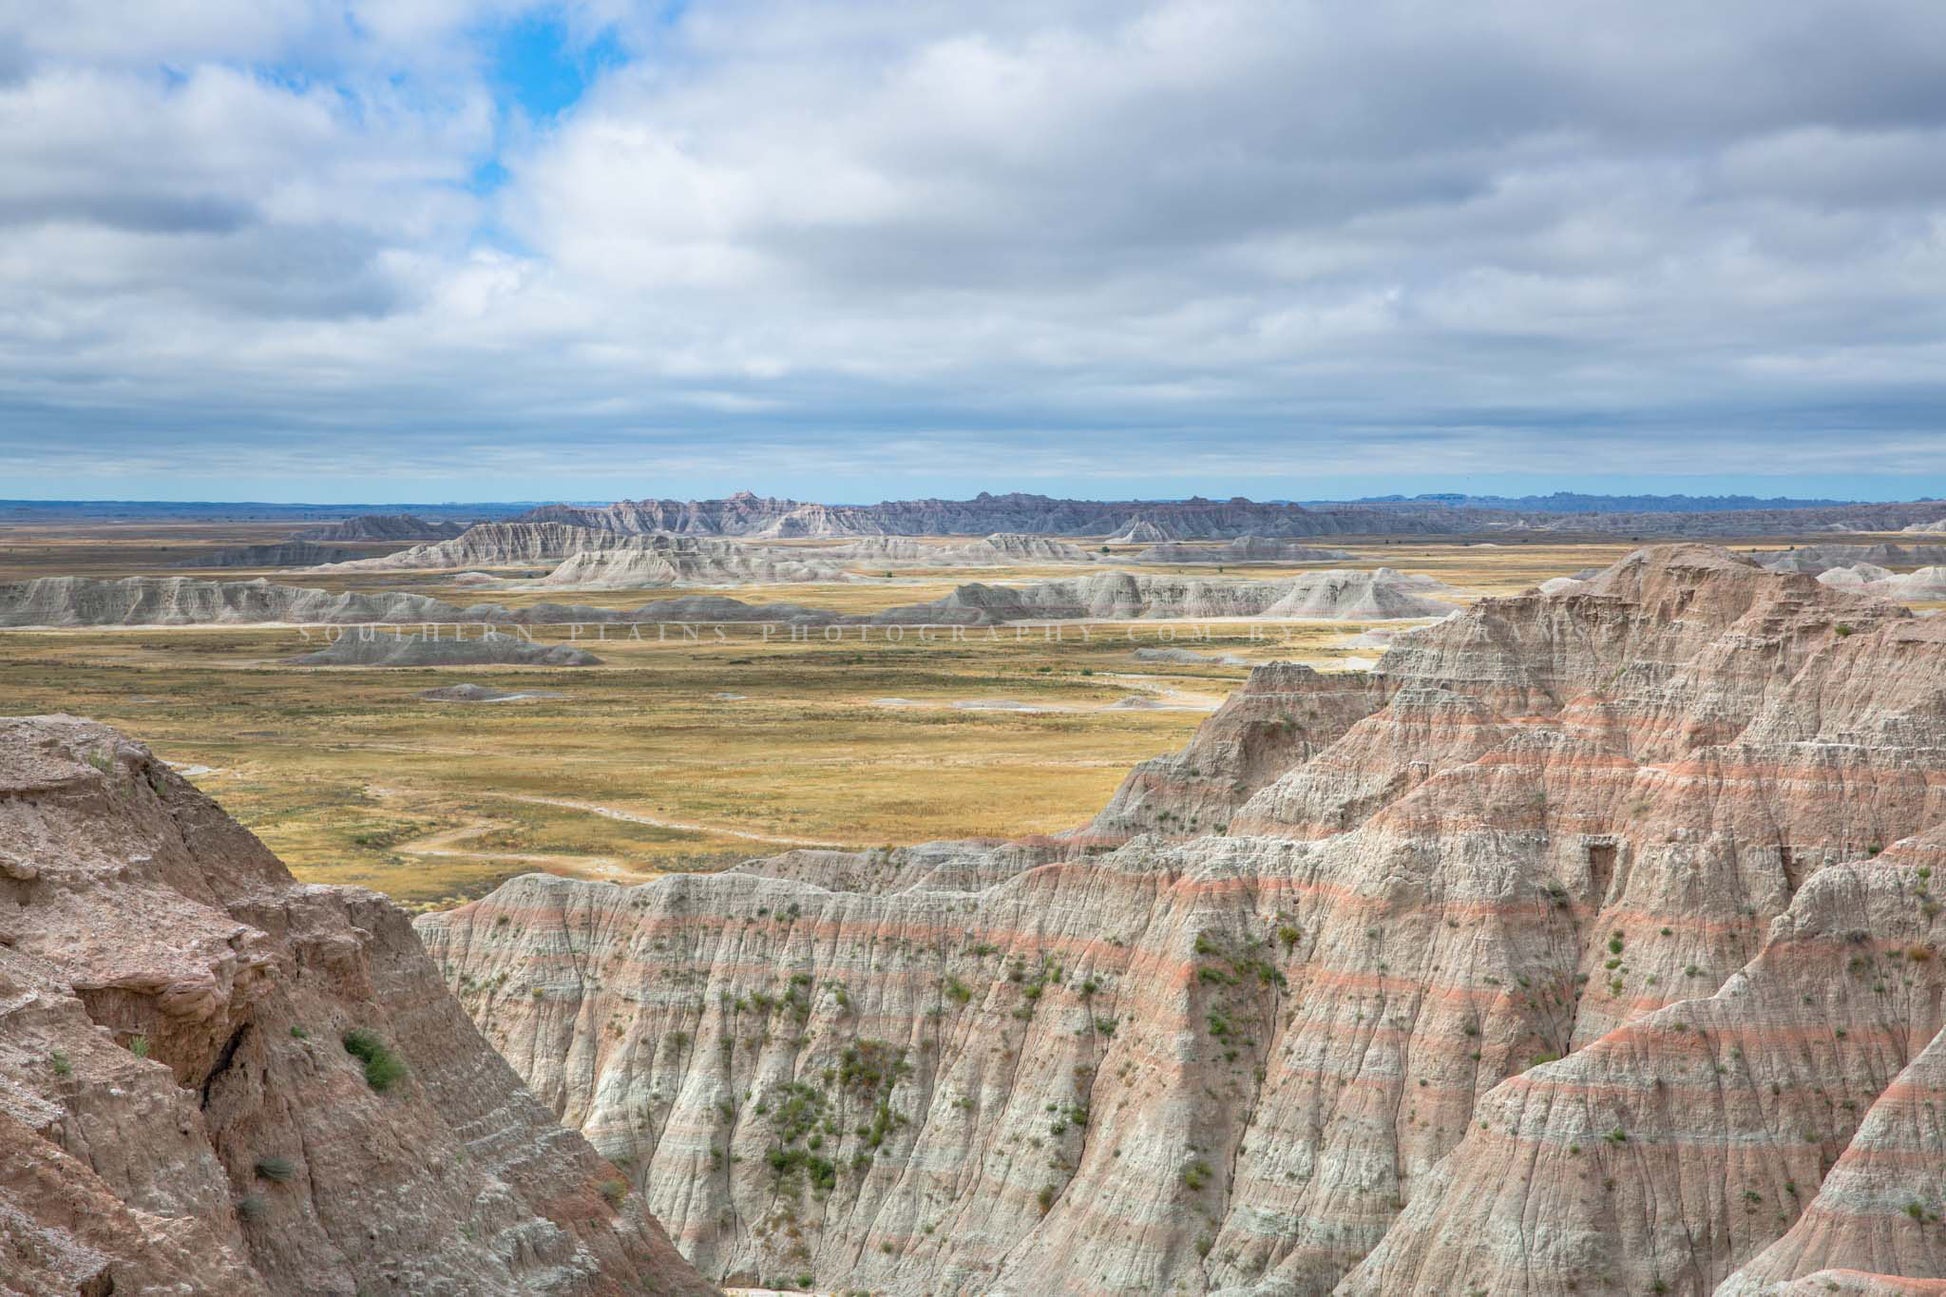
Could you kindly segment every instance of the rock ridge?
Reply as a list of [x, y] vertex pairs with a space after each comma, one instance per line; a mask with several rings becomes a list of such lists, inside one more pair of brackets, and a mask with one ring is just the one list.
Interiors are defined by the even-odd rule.
[[809, 1273], [821, 1284], [897, 1294], [1707, 1294], [1729, 1282], [1798, 1285], [1839, 1270], [1931, 1282], [1934, 1250], [1888, 1216], [1911, 1191], [1925, 1217], [1940, 1207], [1900, 1150], [1933, 1150], [1924, 1108], [1946, 989], [1932, 876], [1946, 861], [1946, 624], [1698, 545], [1643, 549], [1566, 590], [1493, 599], [1397, 637], [1368, 676], [1261, 668], [1182, 753], [1139, 768], [1096, 822], [1065, 839], [793, 854], [731, 872], [620, 887], [529, 875], [478, 902], [417, 921], [430, 951], [475, 1021], [547, 1103], [631, 1174], [704, 1273], [738, 1282]]
[[427, 1293], [704, 1294], [714, 1290], [677, 1256], [655, 1222], [579, 1135], [561, 1129], [480, 1037], [444, 989], [403, 913], [376, 893], [297, 884], [270, 852], [149, 752], [105, 727], [65, 716], [0, 720], [0, 1259], [8, 1291], [43, 1293], [353, 1294], [380, 1291]]

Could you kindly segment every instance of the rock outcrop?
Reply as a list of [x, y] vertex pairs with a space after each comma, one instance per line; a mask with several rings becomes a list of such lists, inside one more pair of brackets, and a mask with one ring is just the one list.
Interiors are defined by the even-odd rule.
[[324, 545], [302, 540], [291, 540], [283, 543], [226, 548], [198, 556], [172, 565], [181, 568], [262, 568], [307, 567], [353, 560], [363, 557], [361, 551], [341, 546]]
[[573, 644], [546, 644], [534, 642], [515, 632], [481, 628], [429, 627], [408, 629], [402, 628], [362, 627], [342, 633], [325, 648], [291, 659], [298, 665], [321, 666], [413, 667], [459, 665], [504, 665], [578, 667], [599, 665], [602, 659]]
[[1754, 507], [1698, 512], [1691, 508], [1633, 512], [1465, 507], [1435, 499], [1296, 503], [1231, 500], [1109, 501], [1058, 499], [1030, 494], [980, 495], [970, 500], [921, 499], [862, 505], [835, 505], [766, 498], [742, 491], [723, 500], [625, 500], [599, 509], [554, 504], [530, 511], [519, 519], [638, 534], [661, 531], [706, 535], [799, 538], [858, 536], [981, 536], [999, 532], [1046, 536], [1109, 538], [1124, 543], [1341, 535], [1460, 535], [1517, 531], [1570, 532], [1617, 536], [1712, 537], [1794, 536], [1818, 532], [1886, 532], [1941, 519], [1946, 502], [1936, 501], [1787, 508]]
[[[1934, 874], [1946, 861], [1946, 624], [1701, 547], [1642, 550], [1566, 593], [1493, 599], [1396, 639], [1369, 678], [1262, 669], [1181, 755], [1138, 770], [1095, 824], [1062, 842], [792, 854], [725, 875], [673, 877], [630, 889], [530, 875], [471, 905], [418, 921], [429, 948], [478, 1024], [547, 1102], [609, 1155], [633, 1157], [633, 1179], [706, 1274], [746, 1280], [791, 1275], [886, 1293], [1707, 1294], [1748, 1265], [1754, 1282], [1842, 1271], [1934, 1279], [1932, 1244], [1882, 1228], [1909, 1189], [1927, 1216], [1941, 1205], [1899, 1150], [1936, 1148], [1923, 1093], [1946, 992]], [[1793, 1227], [1829, 1181], [1833, 1198], [1793, 1242]]]
[[293, 623], [368, 623], [454, 620], [478, 616], [478, 610], [461, 609], [428, 596], [393, 592], [332, 592], [270, 583], [266, 580], [232, 581], [142, 577], [108, 580], [74, 577], [48, 577], [0, 586], [0, 627], [41, 627]]
[[1153, 545], [1135, 554], [1132, 561], [1150, 564], [1247, 565], [1256, 564], [1268, 565], [1331, 562], [1354, 558], [1348, 551], [1306, 545], [1300, 542], [1260, 536], [1245, 535], [1221, 545], [1197, 545], [1169, 542]]
[[1946, 564], [1919, 568], [1909, 573], [1888, 576], [1867, 583], [1861, 588], [1869, 594], [1911, 602], [1933, 602], [1946, 601]]
[[1868, 545], [1848, 544], [1820, 544], [1755, 554], [1750, 557], [1772, 571], [1818, 574], [1828, 570], [1866, 564], [1891, 569], [1946, 564], [1946, 545], [1908, 545], [1884, 543]]
[[530, 584], [534, 588], [589, 590], [839, 581], [849, 579], [841, 567], [798, 551], [760, 547], [721, 540], [662, 533], [627, 537], [602, 549], [574, 553], [544, 578]]
[[738, 621], [826, 624], [865, 620], [793, 604], [749, 604], [721, 596], [695, 596], [651, 601], [629, 610], [542, 601], [516, 610], [490, 603], [457, 606], [428, 596], [399, 592], [335, 592], [270, 583], [263, 579], [224, 582], [179, 578], [129, 578], [111, 581], [72, 577], [51, 577], [0, 586], [0, 627], [173, 626], [262, 624], [328, 625], [467, 626], [467, 635], [477, 635], [483, 624], [526, 625]]
[[765, 498], [742, 491], [726, 499], [701, 501], [627, 500], [597, 509], [555, 504], [531, 511], [519, 519], [636, 534], [663, 531], [690, 534], [800, 538], [859, 536], [990, 536], [997, 533], [1043, 536], [1121, 537], [1134, 540], [1225, 539], [1241, 535], [1292, 536], [1363, 533], [1430, 533], [1478, 529], [1488, 524], [1485, 512], [1432, 506], [1379, 508], [1361, 505], [1305, 507], [1294, 504], [1193, 499], [1161, 502], [1072, 500], [1017, 493], [956, 501], [933, 499], [882, 502], [874, 505], [831, 505]]
[[467, 529], [468, 524], [457, 522], [434, 522], [409, 514], [391, 515], [362, 515], [295, 533], [292, 540], [322, 542], [387, 541], [394, 542], [420, 542], [444, 540], [458, 536]]
[[1439, 616], [1452, 612], [1462, 595], [1430, 578], [1381, 568], [1371, 571], [1330, 570], [1304, 573], [1274, 581], [1254, 581], [1216, 577], [1157, 576], [1124, 572], [1104, 572], [1078, 578], [1005, 586], [970, 583], [937, 601], [889, 610], [873, 618], [880, 622], [985, 625], [1024, 620], [1266, 617], [1346, 619], [1397, 619]]
[[363, 1294], [396, 1293], [704, 1294], [713, 1290], [678, 1256], [611, 1167], [577, 1135], [562, 1129], [485, 1043], [443, 987], [401, 910], [368, 891], [299, 885], [259, 843], [145, 749], [92, 722], [48, 717], [0, 721], [0, 1288], [25, 1293]]
[[1021, 563], [1038, 564], [1087, 564], [1095, 562], [1095, 556], [1071, 543], [1054, 537], [999, 533], [966, 544], [931, 544], [901, 536], [870, 536], [838, 546], [802, 551], [806, 556], [827, 560], [839, 560], [855, 566], [898, 568], [972, 566], [998, 566]]
[[1093, 843], [1119, 844], [1143, 832], [1182, 837], [1225, 830], [1235, 812], [1270, 781], [1307, 762], [1384, 704], [1382, 693], [1365, 673], [1324, 674], [1302, 664], [1274, 663], [1254, 668], [1244, 683], [1200, 728], [1185, 750], [1144, 761], [1131, 771], [1106, 807], [1078, 837]]
[[625, 543], [614, 533], [554, 522], [492, 522], [475, 525], [460, 534], [435, 543], [418, 545], [390, 554], [329, 565], [333, 571], [385, 571], [434, 570], [552, 564], [579, 553], [590, 552]]
[[664, 532], [643, 534], [594, 529], [557, 522], [483, 523], [452, 539], [383, 556], [330, 565], [330, 571], [390, 571], [471, 569], [546, 564], [553, 570], [536, 581], [506, 588], [619, 589], [675, 586], [844, 580], [844, 571], [816, 554]]

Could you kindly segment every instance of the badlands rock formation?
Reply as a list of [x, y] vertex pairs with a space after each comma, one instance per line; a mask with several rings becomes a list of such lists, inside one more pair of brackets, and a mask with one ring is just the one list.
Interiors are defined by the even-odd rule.
[[1015, 586], [963, 585], [941, 600], [889, 610], [874, 618], [882, 622], [986, 625], [1023, 620], [1262, 617], [1387, 619], [1438, 616], [1453, 612], [1459, 593], [1430, 578], [1382, 568], [1371, 571], [1332, 570], [1306, 573], [1274, 581], [1252, 581], [1211, 577], [1155, 576], [1116, 572]]
[[408, 514], [404, 515], [364, 515], [295, 533], [293, 540], [325, 542], [369, 541], [418, 542], [443, 540], [458, 536], [467, 529], [466, 524], [455, 522], [433, 522]]
[[535, 584], [550, 589], [617, 589], [846, 579], [838, 567], [810, 554], [751, 546], [729, 541], [661, 533], [639, 535], [580, 527], [557, 522], [482, 523], [456, 538], [387, 555], [331, 565], [331, 571], [381, 571], [434, 570], [548, 564], [554, 569]]
[[0, 627], [285, 624], [336, 625], [464, 626], [475, 635], [482, 623], [542, 625], [580, 623], [771, 621], [821, 624], [853, 620], [828, 611], [787, 604], [746, 604], [733, 599], [703, 596], [646, 602], [633, 610], [544, 602], [517, 609], [489, 603], [457, 606], [427, 596], [398, 592], [333, 592], [268, 583], [264, 580], [220, 582], [180, 578], [128, 578], [114, 582], [69, 576], [0, 585]]
[[572, 644], [537, 644], [513, 632], [500, 632], [487, 628], [434, 627], [412, 629], [365, 627], [347, 631], [323, 649], [292, 659], [299, 665], [404, 667], [490, 664], [574, 667], [599, 665], [602, 659]]
[[521, 516], [521, 521], [550, 522], [636, 534], [652, 532], [786, 538], [858, 536], [978, 536], [1004, 532], [1043, 536], [1108, 537], [1133, 544], [1183, 540], [1341, 535], [1471, 534], [1528, 530], [1634, 536], [1789, 536], [1821, 531], [1885, 532], [1942, 519], [1946, 501], [1834, 505], [1811, 508], [1747, 508], [1701, 513], [1681, 508], [1639, 512], [1461, 507], [1439, 500], [1377, 501], [1308, 504], [1264, 503], [1247, 500], [1105, 501], [1057, 499], [1031, 494], [982, 495], [970, 500], [908, 500], [866, 505], [831, 505], [765, 498], [742, 492], [720, 501], [625, 500], [600, 509], [551, 504]]
[[340, 593], [273, 584], [265, 580], [233, 581], [137, 577], [111, 581], [75, 577], [48, 577], [0, 586], [0, 627], [45, 626], [49, 627], [274, 623], [344, 623], [452, 620], [474, 614], [426, 596], [394, 592]]
[[581, 1137], [562, 1129], [485, 1043], [443, 987], [402, 912], [372, 892], [296, 884], [273, 855], [149, 752], [97, 724], [55, 717], [0, 721], [0, 1174], [0, 1287], [9, 1293], [254, 1295], [707, 1293], [712, 1290], [673, 1252], [660, 1228]]
[[556, 563], [578, 553], [598, 550], [623, 543], [616, 534], [552, 522], [496, 522], [479, 524], [438, 543], [418, 545], [395, 553], [331, 565], [334, 571], [361, 571], [443, 570]]
[[1353, 505], [1306, 507], [1285, 503], [1259, 503], [1240, 498], [1224, 501], [1115, 502], [1055, 499], [1031, 494], [981, 495], [971, 500], [888, 501], [873, 505], [830, 505], [764, 498], [741, 491], [727, 499], [703, 501], [644, 500], [619, 502], [598, 510], [564, 505], [545, 506], [522, 516], [521, 521], [548, 522], [634, 534], [655, 532], [784, 538], [859, 536], [985, 536], [1002, 533], [1042, 536], [1126, 536], [1147, 541], [1206, 538], [1224, 539], [1246, 534], [1273, 536], [1460, 531], [1486, 526], [1485, 512], [1432, 506], [1376, 507]]
[[606, 548], [574, 553], [545, 578], [529, 584], [533, 588], [598, 590], [847, 580], [847, 574], [834, 564], [798, 551], [762, 548], [721, 540], [660, 533], [646, 536], [608, 537], [613, 542]]
[[868, 567], [893, 567], [998, 566], [1017, 563], [1085, 564], [1095, 562], [1095, 556], [1073, 544], [1052, 537], [999, 533], [965, 544], [937, 545], [903, 537], [885, 536], [866, 537], [844, 545], [806, 551], [808, 556]]
[[1911, 602], [1926, 602], [1946, 600], [1946, 566], [1923, 567], [1902, 575], [1869, 563], [1859, 563], [1848, 567], [1832, 567], [1818, 574], [1817, 581], [1831, 587], [1885, 598]]
[[1086, 563], [1095, 561], [1095, 556], [1077, 546], [1052, 538], [1016, 533], [996, 533], [963, 548], [970, 561], [976, 562], [987, 556], [981, 551], [990, 551], [998, 562], [1057, 563]]
[[275, 544], [236, 547], [219, 550], [180, 562], [173, 566], [184, 568], [263, 568], [315, 566], [358, 559], [362, 551], [339, 546], [324, 545], [302, 540], [293, 540]]
[[1946, 600], [1946, 565], [1936, 565], [1918, 569], [1913, 572], [1891, 578], [1885, 583], [1868, 587], [1873, 593], [1903, 600], [1933, 602]]
[[1328, 562], [1351, 559], [1355, 556], [1344, 550], [1313, 547], [1294, 541], [1247, 535], [1220, 545], [1202, 546], [1171, 542], [1154, 545], [1137, 553], [1132, 561], [1151, 564], [1206, 564], [1229, 565], [1307, 563]]
[[1824, 585], [1853, 592], [1859, 592], [1881, 581], [1891, 579], [1896, 575], [1888, 569], [1867, 563], [1857, 563], [1847, 567], [1832, 567], [1818, 573], [1817, 580]]
[[1180, 835], [1224, 830], [1237, 810], [1267, 783], [1309, 760], [1383, 705], [1383, 693], [1371, 676], [1360, 673], [1323, 674], [1300, 663], [1274, 663], [1258, 667], [1197, 732], [1186, 749], [1142, 762], [1131, 771], [1107, 806], [1077, 838], [1096, 844], [1118, 845], [1143, 832]]
[[1129, 520], [1120, 530], [1108, 538], [1110, 543], [1125, 544], [1153, 544], [1173, 541], [1173, 532], [1150, 519], [1138, 516]]
[[1845, 544], [1821, 544], [1755, 554], [1750, 557], [1772, 571], [1799, 572], [1817, 574], [1831, 569], [1866, 564], [1887, 568], [1902, 568], [1946, 564], [1946, 545], [1905, 545], [1885, 543], [1869, 545]]
[[1397, 639], [1369, 678], [1265, 667], [1180, 756], [1138, 770], [1096, 824], [1063, 842], [794, 853], [723, 875], [674, 877], [630, 889], [532, 875], [472, 905], [418, 921], [449, 982], [494, 1044], [565, 1119], [618, 1158], [705, 1273], [742, 1279], [810, 1274], [826, 1285], [903, 1294], [1707, 1294], [1732, 1280], [1797, 1292], [1843, 1271], [1937, 1278], [1939, 1124], [1927, 1101], [1946, 990], [1946, 922], [1933, 888], [1946, 858], [1946, 624], [1698, 547], [1642, 550], [1568, 593], [1495, 599]]

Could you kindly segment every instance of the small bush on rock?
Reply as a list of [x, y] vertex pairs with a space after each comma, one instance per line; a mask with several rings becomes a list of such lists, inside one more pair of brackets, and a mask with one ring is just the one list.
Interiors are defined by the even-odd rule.
[[377, 1034], [367, 1029], [356, 1028], [344, 1034], [342, 1042], [346, 1051], [362, 1062], [366, 1081], [373, 1090], [382, 1093], [406, 1074], [405, 1065], [389, 1048]]

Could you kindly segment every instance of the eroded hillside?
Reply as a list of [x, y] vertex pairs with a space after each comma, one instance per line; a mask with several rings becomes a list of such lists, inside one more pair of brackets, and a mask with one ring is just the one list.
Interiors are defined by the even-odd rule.
[[446, 994], [402, 912], [376, 893], [298, 884], [263, 846], [148, 752], [101, 725], [57, 717], [0, 721], [0, 1291], [33, 1294], [577, 1294], [710, 1292], [602, 1159], [527, 1092]]
[[1937, 1184], [1911, 1167], [1946, 1155], [1924, 1096], [1945, 988], [1933, 878], [1946, 856], [1946, 624], [1696, 546], [1645, 550], [1565, 592], [1492, 600], [1397, 640], [1369, 679], [1264, 667], [1183, 755], [1146, 764], [1090, 829], [1052, 844], [949, 844], [860, 855], [807, 852], [627, 889], [530, 875], [475, 904], [419, 921], [461, 1002], [537, 1093], [621, 1163], [704, 1273], [908, 1293], [1689, 1293], [1764, 1291], [1822, 1269], [1936, 1275]]

